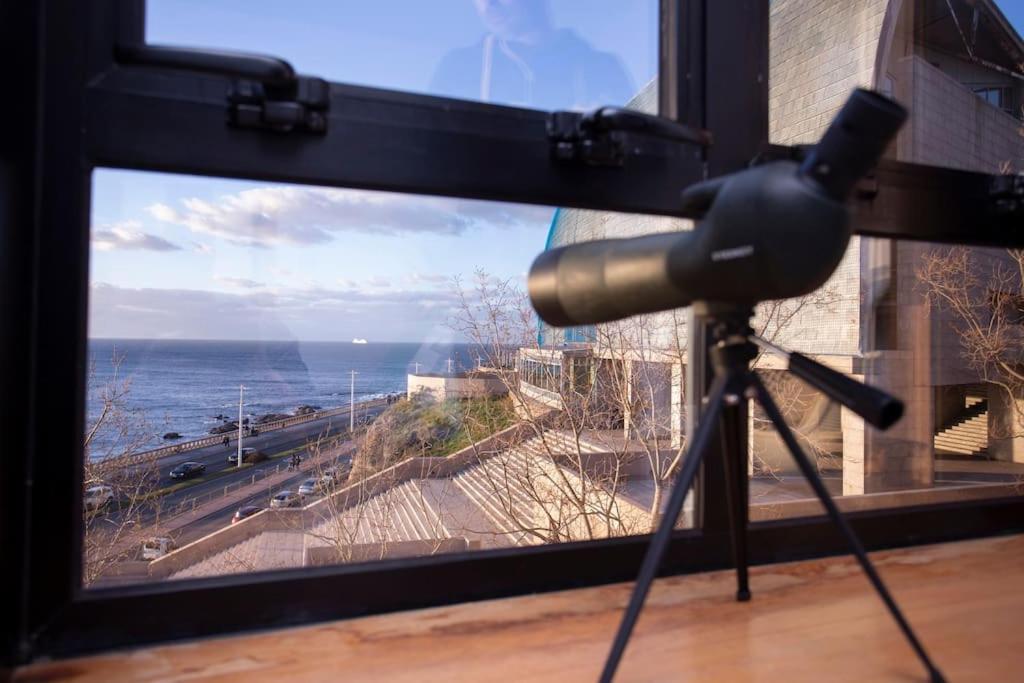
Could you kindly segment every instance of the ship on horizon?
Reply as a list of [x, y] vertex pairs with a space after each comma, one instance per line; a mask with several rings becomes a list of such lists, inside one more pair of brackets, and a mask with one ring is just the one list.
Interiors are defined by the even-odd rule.
[[368, 343], [366, 339], [356, 337], [358, 338], [353, 338], [351, 343], [354, 344], [366, 344]]

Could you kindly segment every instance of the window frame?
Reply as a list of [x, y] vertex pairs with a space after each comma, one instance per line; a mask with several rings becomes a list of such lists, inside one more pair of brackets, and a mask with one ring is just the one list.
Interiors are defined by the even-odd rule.
[[[2, 415], [14, 456], [0, 459], [3, 547], [21, 548], [21, 562], [3, 563], [16, 600], [0, 624], [11, 645], [2, 658], [14, 663], [120, 647], [634, 579], [649, 536], [520, 548], [87, 590], [80, 586], [82, 435], [84, 420], [91, 171], [99, 165], [613, 210], [677, 215], [678, 188], [696, 180], [739, 170], [767, 147], [768, 3], [763, 0], [660, 0], [659, 106], [663, 114], [713, 131], [730, 131], [705, 151], [690, 147], [674, 156], [655, 143], [651, 155], [628, 160], [626, 180], [610, 169], [551, 166], [540, 130], [544, 112], [342, 85], [333, 86], [335, 101], [363, 107], [362, 116], [337, 117], [352, 125], [327, 152], [312, 141], [273, 139], [252, 131], [211, 132], [219, 83], [215, 77], [146, 73], [113, 65], [113, 46], [118, 40], [141, 40], [145, 8], [140, 0], [60, 2], [43, 0], [16, 9], [20, 23], [0, 25], [27, 69], [15, 77], [31, 97], [14, 105], [21, 122], [33, 131], [14, 168], [32, 181], [1, 186], [26, 198], [4, 224], [0, 254], [15, 264], [0, 298], [19, 332], [4, 335], [3, 376], [11, 379], [6, 394], [25, 398]], [[1024, 530], [1024, 499], [1003, 499], [851, 513], [849, 519], [869, 550]], [[676, 532], [660, 572], [664, 575], [724, 568], [731, 564], [724, 475], [718, 458], [710, 457], [697, 488], [698, 528]], [[846, 552], [846, 547], [826, 518], [814, 517], [751, 524], [748, 551], [753, 565]], [[890, 197], [887, 209], [863, 197], [857, 220], [861, 230], [920, 236], [920, 224], [907, 227], [892, 219], [909, 190], [885, 184], [875, 197]], [[385, 134], [451, 150], [431, 172], [409, 168], [410, 150], [398, 144], [384, 161], [373, 161], [365, 140], [380, 144]], [[485, 163], [507, 170], [483, 177], [473, 169]], [[959, 224], [947, 236], [954, 242], [970, 228]], [[383, 114], [383, 128], [366, 122], [369, 114]], [[273, 175], [252, 160], [276, 161]], [[170, 96], [193, 88], [193, 102]], [[730, 87], [710, 88], [708, 74]]]

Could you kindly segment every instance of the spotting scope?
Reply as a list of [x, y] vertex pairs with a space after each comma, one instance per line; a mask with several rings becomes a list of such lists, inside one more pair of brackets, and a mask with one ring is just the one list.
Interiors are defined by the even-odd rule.
[[544, 321], [557, 327], [607, 322], [635, 315], [683, 307], [699, 300], [753, 307], [758, 302], [806, 295], [821, 286], [835, 270], [844, 254], [851, 236], [845, 200], [857, 181], [876, 164], [908, 114], [894, 101], [872, 91], [856, 89], [821, 138], [800, 164], [790, 161], [773, 162], [693, 185], [681, 194], [684, 215], [703, 218], [692, 231], [655, 234], [633, 238], [597, 240], [547, 250], [534, 260], [527, 283], [533, 306]]

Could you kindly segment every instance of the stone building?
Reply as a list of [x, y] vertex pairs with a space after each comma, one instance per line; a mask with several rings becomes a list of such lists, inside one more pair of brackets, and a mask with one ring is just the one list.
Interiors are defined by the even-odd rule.
[[[802, 301], [762, 306], [758, 325], [769, 338], [900, 396], [908, 407], [903, 421], [886, 433], [866, 429], [858, 417], [809, 390], [796, 387], [764, 356], [758, 366], [793, 396], [788, 415], [823, 467], [841, 471], [844, 495], [932, 487], [936, 482], [936, 457], [994, 457], [1023, 463], [1021, 439], [996, 438], [990, 426], [1012, 420], [1013, 402], [999, 397], [967, 363], [949, 314], [927, 306], [914, 268], [934, 245], [855, 237], [834, 276], [819, 292]], [[1017, 167], [1024, 154], [1020, 115], [1024, 97], [1024, 44], [991, 0], [774, 0], [770, 7], [769, 133], [771, 143], [791, 145], [815, 143], [854, 87], [868, 87], [891, 95], [907, 106], [912, 115], [887, 155], [897, 160], [992, 173]], [[645, 438], [664, 436], [679, 445], [684, 428], [683, 385], [686, 329], [679, 314], [664, 314], [633, 322], [633, 334], [598, 328], [543, 329], [539, 349], [522, 349], [522, 363], [547, 363], [546, 382], [579, 374], [579, 357], [592, 354], [594, 379], [612, 362], [627, 388], [621, 424], [627, 435]], [[563, 209], [554, 214], [547, 247], [597, 239], [690, 228], [688, 221]], [[778, 472], [790, 467], [773, 434], [760, 428], [759, 413], [752, 411], [751, 445], [761, 467]], [[1007, 258], [1002, 251], [977, 249], [978, 261], [991, 268]], [[652, 111], [654, 84], [648, 85], [632, 105]], [[542, 393], [541, 387], [524, 386], [524, 392]], [[640, 341], [617, 345], [624, 337]], [[638, 376], [648, 385], [640, 391]]]

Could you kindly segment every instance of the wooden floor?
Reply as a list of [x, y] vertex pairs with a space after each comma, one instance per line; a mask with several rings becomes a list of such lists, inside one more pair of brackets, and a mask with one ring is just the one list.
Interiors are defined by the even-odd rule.
[[[460, 605], [244, 636], [158, 647], [27, 667], [16, 674], [18, 681], [230, 681], [260, 682], [303, 681], [595, 681], [629, 592], [630, 583], [588, 589]], [[734, 575], [723, 572], [661, 580], [654, 589], [620, 671], [620, 681], [926, 681], [924, 672], [854, 562], [843, 558], [755, 568], [752, 575], [753, 602], [733, 602]], [[1024, 681], [1024, 535], [873, 554], [882, 574], [949, 681]]]

